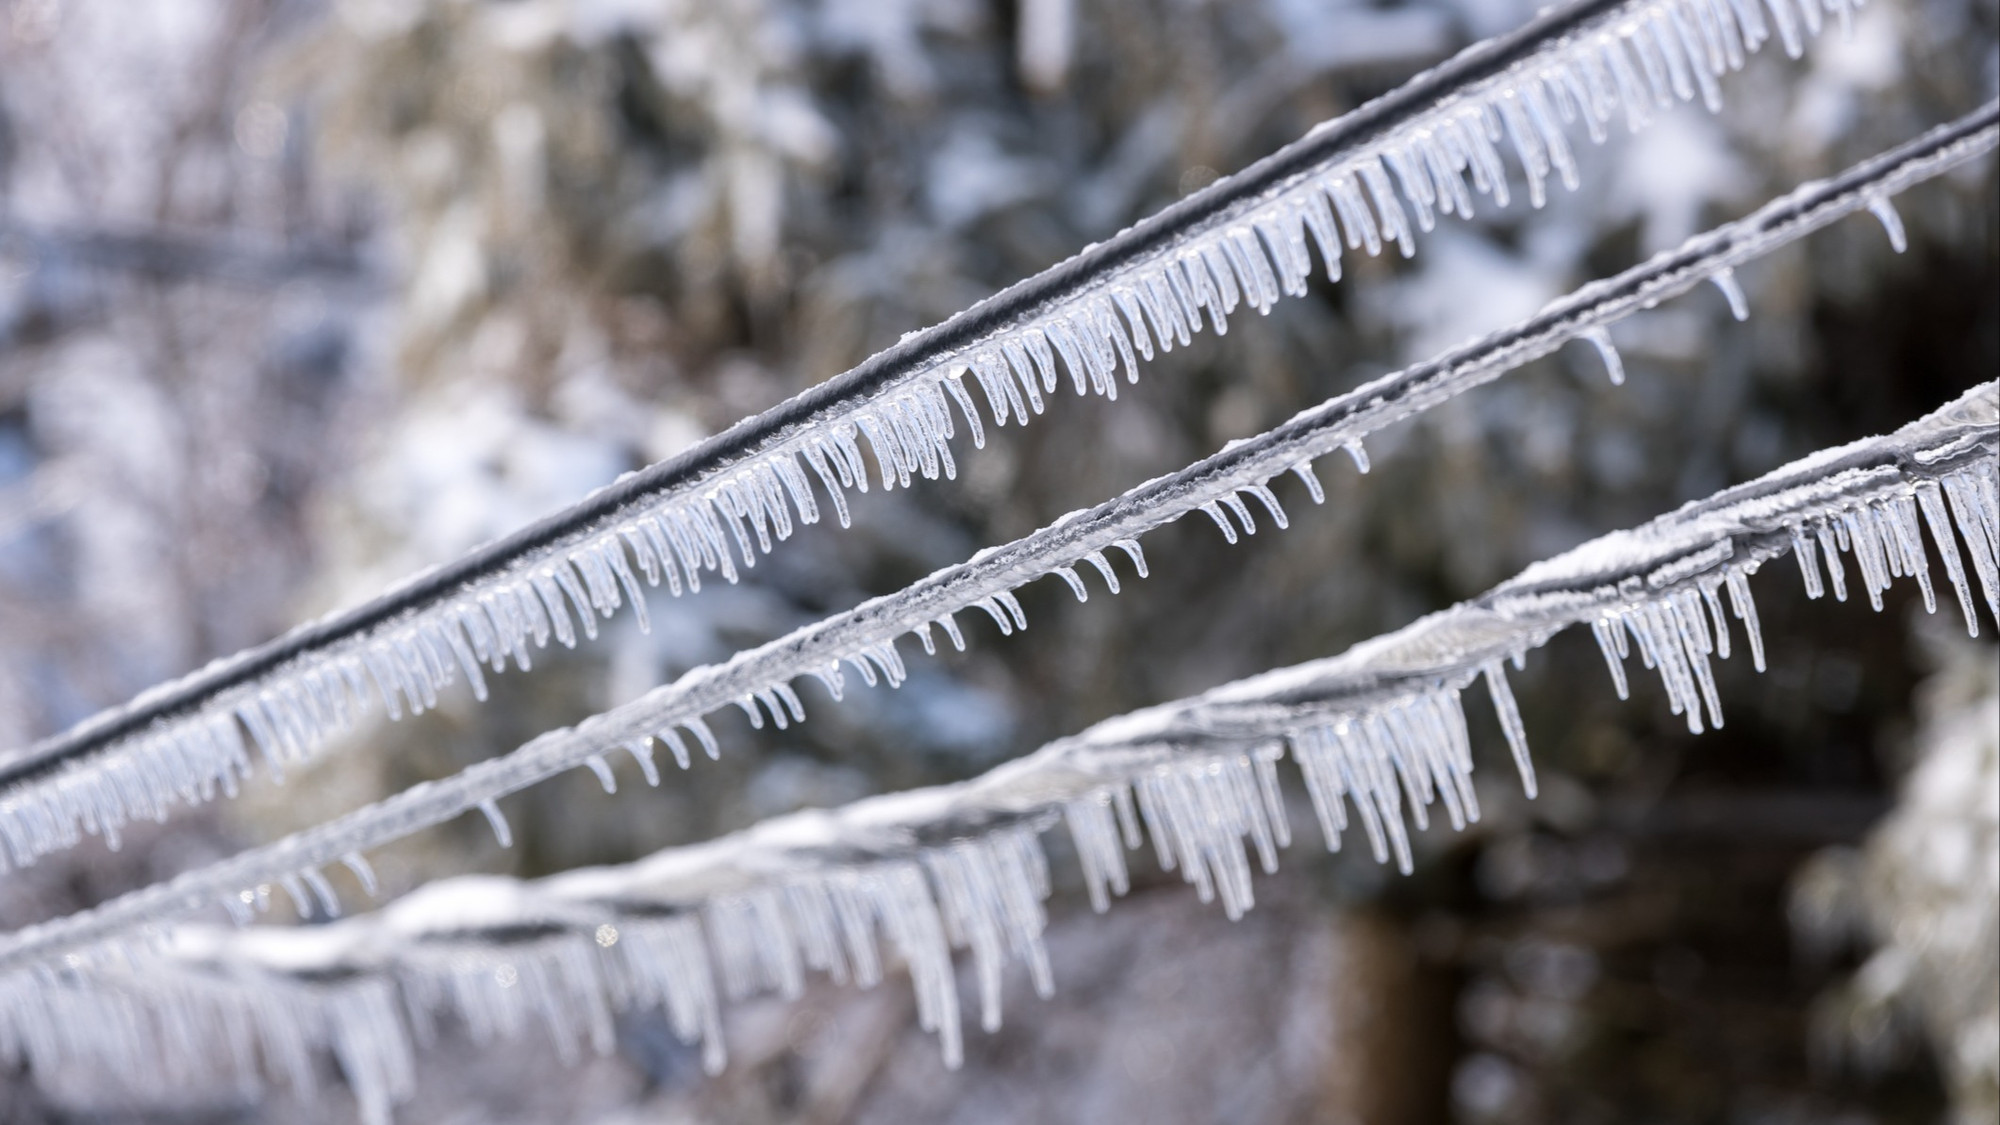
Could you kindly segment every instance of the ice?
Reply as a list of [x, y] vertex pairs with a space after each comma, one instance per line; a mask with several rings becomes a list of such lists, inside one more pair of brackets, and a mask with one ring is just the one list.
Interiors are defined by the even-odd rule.
[[494, 834], [495, 838], [502, 848], [511, 848], [513, 841], [511, 829], [505, 817], [494, 800], [487, 799], [478, 802], [477, 807], [485, 817]]
[[1711, 275], [1710, 280], [1723, 295], [1734, 318], [1740, 322], [1748, 319], [1749, 311], [1747, 300], [1742, 288], [1732, 269], [1722, 268]]
[[[1755, 257], [1866, 206], [1875, 195], [1907, 186], [1993, 148], [2000, 128], [1960, 121], [1845, 173], [1838, 194], [1814, 184], [1622, 274], [1553, 302], [1528, 322], [1383, 378], [1301, 413], [1283, 425], [1026, 537], [715, 665], [695, 669], [674, 683], [571, 728], [549, 732], [512, 752], [262, 847], [0, 940], [0, 970], [131, 926], [177, 916], [256, 884], [370, 848], [481, 807], [504, 843], [508, 834], [491, 801], [622, 746], [659, 737], [686, 766], [685, 730], [714, 758], [720, 747], [701, 716], [748, 698], [768, 697], [797, 676], [821, 676], [838, 693], [838, 662], [849, 661], [865, 680], [898, 684], [905, 675], [895, 639], [936, 622], [962, 647], [952, 614], [978, 604], [1005, 633], [1027, 624], [1013, 588], [1117, 546], [1146, 574], [1137, 536], [1198, 509], [1228, 501], [1248, 526], [1240, 493], [1554, 350], [1568, 339], [1698, 285], [1716, 269]], [[1726, 579], [1715, 565], [1732, 554], [1744, 569], [1811, 534], [1838, 567], [1839, 538], [1857, 534], [1825, 514], [1914, 492], [1922, 506], [1928, 480], [1965, 539], [1990, 608], [2000, 592], [1991, 461], [1963, 463], [1968, 449], [1991, 440], [1995, 410], [1987, 387], [1915, 427], [1881, 439], [1912, 459], [1909, 471], [1844, 469], [1852, 449], [1828, 451], [1787, 468], [1803, 499], [1788, 509], [1769, 496], [1726, 492], [1713, 503], [1757, 514], [1759, 533], [1737, 549], [1735, 535], [1697, 537], [1698, 548], [1668, 554], [1634, 534], [1608, 536], [1590, 548], [1589, 567], [1637, 566], [1653, 591], [1693, 578]], [[1478, 658], [1514, 657], [1572, 621], [1634, 614], [1643, 655], [1669, 679], [1670, 699], [1698, 730], [1701, 703], [1719, 721], [1698, 621], [1655, 604], [1621, 604], [1540, 626], [1517, 622], [1504, 648]], [[32, 801], [19, 792], [0, 805], [0, 831], [14, 856], [32, 857], [74, 838], [86, 800], [110, 780], [87, 765], [58, 774]], [[1581, 564], [1575, 552], [1529, 570], [1529, 584]], [[1810, 591], [1816, 579], [1808, 550], [1800, 552]], [[1880, 536], [1864, 528], [1859, 543], [1868, 551]], [[1962, 604], [1971, 600], [1966, 582], [1956, 580]]]
[[1884, 196], [1870, 200], [1869, 209], [1882, 225], [1894, 251], [1899, 254], [1904, 253], [1907, 249], [1907, 238], [1902, 221], [1892, 201], [1888, 197]]
[[1609, 381], [1615, 386], [1622, 386], [1625, 380], [1625, 374], [1622, 361], [1607, 331], [1600, 328], [1583, 333], [1580, 336], [1594, 346], [1604, 364]]
[[[1722, 722], [1710, 661], [1731, 654], [1723, 588], [1761, 668], [1763, 648], [1747, 578], [1785, 551], [1853, 553], [1866, 591], [1927, 573], [1916, 513], [1925, 516], [1942, 558], [1955, 559], [1962, 538], [1982, 578], [1994, 572], [2000, 383], [1989, 383], [1900, 431], [1828, 451], [1535, 565], [1485, 595], [1329, 658], [1272, 672], [1101, 723], [967, 782], [785, 816], [712, 842], [668, 850], [624, 867], [580, 870], [529, 883], [487, 876], [441, 881], [373, 913], [307, 928], [223, 930], [188, 925], [69, 951], [56, 968], [33, 958], [61, 945], [16, 934], [0, 957], [0, 1057], [38, 1068], [89, 1065], [162, 1088], [191, 1077], [253, 1089], [277, 1081], [310, 1098], [318, 1055], [332, 1055], [370, 1121], [382, 1121], [413, 1084], [415, 1049], [449, 1019], [480, 1041], [539, 1029], [565, 1058], [610, 1050], [618, 1012], [659, 1007], [712, 1071], [724, 1065], [720, 1003], [762, 993], [797, 996], [813, 973], [869, 987], [898, 964], [914, 982], [920, 1024], [936, 1033], [947, 1065], [963, 1058], [955, 953], [968, 955], [986, 1029], [998, 1028], [1004, 975], [1015, 962], [1044, 996], [1055, 983], [1042, 935], [1051, 880], [1038, 837], [1060, 820], [1067, 823], [1094, 908], [1129, 889], [1128, 853], [1150, 837], [1161, 863], [1234, 918], [1255, 905], [1251, 856], [1268, 873], [1291, 840], [1274, 765], [1288, 750], [1299, 764], [1328, 849], [1338, 850], [1353, 809], [1378, 859], [1411, 871], [1434, 805], [1462, 828], [1480, 815], [1461, 691], [1483, 675], [1509, 746], [1532, 793], [1525, 729], [1501, 668], [1573, 623], [1590, 623], [1623, 695], [1623, 664], [1634, 652], [1661, 676], [1671, 705], [1697, 731]], [[279, 879], [304, 913], [335, 909], [323, 877], [309, 865]], [[1963, 605], [1972, 605], [1968, 578], [1946, 564]]]
[[1525, 726], [1507, 680], [1504, 669], [1498, 662], [1487, 662], [1481, 669], [1525, 792], [1531, 798], [1536, 797], [1538, 789], [1528, 747]]
[[[1769, 35], [1756, 5], [1715, 0], [1629, 0], [1356, 145], [1339, 146], [1267, 191], [1247, 194], [1159, 249], [1098, 274], [961, 348], [936, 351], [865, 392], [832, 397], [730, 463], [623, 504], [609, 517], [516, 557], [500, 569], [334, 644], [322, 646], [152, 726], [59, 778], [17, 783], [8, 802], [38, 807], [5, 815], [10, 858], [17, 867], [94, 831], [110, 836], [132, 816], [165, 817], [171, 802], [193, 803], [234, 788], [248, 766], [236, 726], [247, 728], [273, 772], [316, 751], [378, 701], [390, 717], [429, 710], [461, 675], [483, 700], [487, 674], [530, 666], [534, 648], [595, 637], [600, 620], [631, 604], [644, 623], [644, 583], [676, 594], [698, 591], [705, 571], [731, 582], [796, 528], [820, 518], [815, 478], [844, 527], [849, 521], [846, 492], [870, 487], [864, 437], [884, 489], [956, 474], [950, 443], [960, 418], [981, 446], [983, 422], [963, 379], [977, 383], [997, 426], [1043, 412], [1065, 369], [1076, 392], [1116, 398], [1119, 371], [1136, 381], [1139, 360], [1189, 340], [1205, 313], [1218, 334], [1240, 304], [1266, 312], [1281, 296], [1305, 294], [1315, 245], [1328, 276], [1339, 276], [1341, 247], [1378, 256], [1388, 242], [1413, 255], [1415, 229], [1431, 230], [1439, 214], [1471, 215], [1475, 194], [1508, 205], [1504, 147], [1522, 167], [1536, 208], [1552, 173], [1574, 190], [1579, 176], [1567, 129], [1579, 119], [1595, 141], [1617, 117], [1637, 130], [1662, 109], [1700, 96], [1713, 108], [1718, 81]], [[1821, 22], [1812, 1], [1769, 0], [1787, 49], [1796, 53]], [[1725, 266], [1714, 275], [1740, 318], [1746, 310]], [[1055, 67], [1054, 38], [1036, 36], [1038, 66]]]

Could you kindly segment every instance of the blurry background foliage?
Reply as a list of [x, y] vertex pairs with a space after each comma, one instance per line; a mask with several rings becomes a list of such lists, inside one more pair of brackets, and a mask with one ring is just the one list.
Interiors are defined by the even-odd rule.
[[[0, 734], [11, 747], [481, 542], [816, 382], [1265, 153], [1470, 42], [1526, 20], [1529, 0], [346, 0], [0, 0]], [[1520, 800], [1489, 718], [1473, 707], [1487, 819], [1467, 834], [1427, 833], [1414, 879], [1303, 842], [1237, 925], [1154, 876], [1101, 919], [1066, 885], [1051, 908], [1057, 998], [1010, 997], [1002, 1033], [970, 1035], [966, 1069], [949, 1075], [912, 1019], [906, 983], [734, 1008], [729, 1072], [710, 1081], [661, 1023], [628, 1020], [617, 1055], [567, 1069], [535, 1036], [490, 1050], [451, 1040], [428, 1054], [412, 1121], [1055, 1120], [1473, 1122], [1979, 1122], [2000, 1113], [1994, 648], [1915, 617], [1907, 583], [1886, 609], [1807, 602], [1779, 569], [1757, 582], [1772, 670], [1721, 669], [1727, 729], [1690, 738], [1647, 680], [1619, 705], [1587, 640], [1558, 640], [1516, 680], [1545, 781], [1539, 802]], [[703, 838], [775, 813], [966, 776], [1103, 716], [1342, 647], [1478, 591], [1534, 560], [1830, 444], [1901, 425], [2000, 368], [1992, 161], [1905, 200], [1911, 252], [1895, 257], [1878, 227], [1852, 220], [1747, 271], [1748, 324], [1703, 291], [1617, 328], [1632, 380], [1617, 390], [1578, 348], [1385, 434], [1368, 478], [1331, 466], [1326, 508], [1295, 511], [1293, 530], [1230, 549], [1200, 520], [1150, 538], [1153, 578], [1080, 606], [1053, 582], [1024, 592], [1033, 629], [1010, 640], [977, 626], [969, 654], [914, 660], [909, 684], [832, 703], [808, 690], [812, 722], [778, 733], [727, 720], [723, 761], [606, 799], [589, 776], [564, 777], [507, 802], [519, 844], [504, 852], [472, 817], [381, 856], [388, 893], [464, 870], [538, 874]], [[609, 637], [415, 721], [366, 730], [311, 771], [106, 851], [88, 846], [0, 880], [0, 923], [46, 918], [463, 766], [1165, 471], [1400, 363], [1423, 357], [1992, 97], [2000, 77], [1994, 0], [1878, 0], [1794, 64], [1769, 51], [1727, 88], [1720, 117], [1682, 108], [1645, 134], [1587, 152], [1582, 192], [1440, 228], [1412, 261], [1351, 262], [1347, 280], [1159, 360], [1114, 404], [1059, 396], [1036, 424], [960, 452], [960, 481], [862, 498], [851, 534], [812, 527], [733, 586], [655, 602], [650, 636], [621, 619]], [[343, 1103], [247, 1105], [224, 1089], [177, 1106], [118, 1106], [97, 1089], [25, 1073], [0, 1076], [0, 1118], [20, 1122], [346, 1120]]]

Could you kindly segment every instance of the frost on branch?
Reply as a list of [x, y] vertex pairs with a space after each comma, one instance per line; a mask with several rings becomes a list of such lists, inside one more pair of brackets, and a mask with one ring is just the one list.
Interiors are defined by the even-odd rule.
[[[430, 708], [461, 675], [482, 700], [486, 674], [530, 666], [533, 651], [553, 640], [571, 647], [629, 601], [644, 622], [644, 586], [696, 591], [706, 573], [730, 581], [799, 524], [818, 521], [820, 489], [845, 525], [848, 491], [869, 488], [864, 436], [884, 489], [956, 473], [950, 442], [962, 421], [976, 446], [985, 441], [981, 403], [996, 425], [1028, 421], [1065, 380], [1079, 393], [1115, 397], [1120, 376], [1136, 381], [1139, 361], [1190, 341], [1206, 319], [1219, 334], [1243, 304], [1265, 313], [1281, 296], [1305, 293], [1315, 250], [1328, 277], [1338, 279], [1345, 253], [1414, 252], [1414, 234], [1444, 214], [1471, 215], [1475, 193], [1507, 206], [1510, 152], [1537, 208], [1552, 176], [1575, 188], [1574, 125], [1600, 143], [1616, 120], [1637, 131], [1659, 111], [1696, 99], [1719, 106], [1719, 81], [1776, 34], [1794, 57], [1830, 14], [1848, 18], [1847, 0], [1749, 0], [1633, 0], [1540, 41], [1500, 71], [1437, 95], [1338, 145], [1314, 145], [1343, 126], [1331, 121], [1285, 153], [1287, 171], [1246, 171], [1273, 179], [1249, 193], [1225, 179], [1190, 202], [1193, 221], [1160, 216], [1055, 270], [1018, 313], [956, 345], [869, 362], [891, 375], [800, 409], [727, 463], [621, 501], [612, 511], [343, 639], [307, 651], [111, 744], [109, 751], [14, 786], [4, 799], [8, 862], [17, 867], [97, 832], [115, 844], [121, 824], [236, 791], [256, 752], [275, 774], [310, 755], [379, 700], [389, 717]], [[969, 322], [989, 313], [1007, 294], [967, 312]]]
[[706, 844], [669, 850], [625, 867], [582, 870], [531, 883], [485, 877], [440, 881], [374, 914], [311, 929], [216, 930], [193, 925], [70, 951], [57, 967], [19, 967], [0, 979], [0, 1049], [42, 1070], [87, 1066], [150, 1090], [203, 1081], [257, 1084], [268, 1076], [309, 1094], [313, 1052], [332, 1052], [373, 1120], [384, 1120], [415, 1072], [411, 1051], [449, 1021], [480, 1040], [539, 1026], [564, 1055], [609, 1048], [615, 1011], [659, 1007], [713, 1069], [724, 1063], [719, 1004], [759, 993], [798, 994], [809, 971], [869, 986], [899, 961], [915, 982], [920, 1022], [939, 1034], [948, 1064], [962, 1055], [953, 950], [969, 952], [986, 1028], [999, 1026], [999, 984], [1008, 962], [1019, 962], [1045, 995], [1058, 975], [1041, 941], [1050, 882], [1039, 831], [1067, 821], [1094, 906], [1129, 886], [1129, 853], [1151, 839], [1158, 860], [1235, 918], [1253, 905], [1251, 862], [1271, 872], [1290, 836], [1275, 765], [1287, 748], [1301, 767], [1328, 847], [1338, 849], [1352, 809], [1378, 858], [1410, 867], [1407, 818], [1422, 827], [1437, 804], [1457, 826], [1479, 817], [1460, 693], [1482, 675], [1526, 780], [1526, 740], [1501, 666], [1577, 622], [1593, 625], [1621, 687], [1631, 653], [1659, 673], [1693, 730], [1722, 720], [1708, 662], [1730, 656], [1733, 615], [1753, 655], [1762, 645], [1745, 577], [1795, 547], [1856, 560], [1865, 589], [1878, 592], [1895, 576], [1931, 583], [1916, 514], [1936, 509], [1943, 518], [1925, 526], [1967, 611], [1975, 579], [1990, 612], [2000, 600], [1995, 457], [2000, 451], [2000, 384], [1988, 384], [1899, 432], [1828, 451], [1537, 565], [1484, 595], [1331, 658], [1283, 669], [1108, 721], [965, 783], [784, 817]]

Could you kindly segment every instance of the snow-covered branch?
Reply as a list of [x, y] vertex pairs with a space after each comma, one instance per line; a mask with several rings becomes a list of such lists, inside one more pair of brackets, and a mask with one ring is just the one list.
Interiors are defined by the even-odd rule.
[[1722, 720], [1709, 660], [1731, 655], [1727, 595], [1760, 670], [1763, 647], [1747, 579], [1765, 561], [1793, 551], [1812, 597], [1825, 589], [1816, 555], [1823, 555], [1835, 595], [1845, 596], [1841, 553], [1851, 553], [1874, 604], [1894, 576], [1914, 577], [1935, 609], [1925, 526], [1971, 629], [1978, 629], [1972, 586], [2000, 613], [2000, 514], [1996, 514], [1996, 454], [2000, 454], [2000, 384], [1989, 383], [1900, 431], [1824, 452], [1650, 522], [1539, 563], [1491, 592], [1342, 653], [1107, 721], [968, 782], [790, 815], [708, 843], [668, 850], [626, 866], [576, 871], [530, 883], [481, 876], [438, 881], [373, 914], [308, 929], [175, 928], [159, 938], [71, 954], [61, 971], [17, 970], [0, 979], [0, 1051], [26, 1057], [37, 1070], [84, 1065], [140, 1083], [259, 1082], [254, 1046], [296, 1091], [311, 1091], [313, 1050], [331, 1050], [371, 1120], [382, 1121], [413, 1083], [412, 1043], [431, 1038], [440, 1019], [458, 1020], [483, 1039], [541, 1024], [562, 1053], [609, 1049], [616, 1010], [658, 1006], [714, 1069], [722, 1065], [720, 1001], [770, 991], [796, 996], [809, 969], [867, 986], [899, 959], [915, 981], [921, 1021], [941, 1034], [948, 1063], [961, 1054], [954, 949], [970, 950], [986, 1028], [998, 1027], [1001, 974], [1018, 959], [1045, 996], [1055, 977], [1041, 940], [1050, 876], [1038, 833], [1065, 819], [1096, 908], [1128, 887], [1127, 853], [1149, 835], [1162, 862], [1235, 917], [1252, 905], [1250, 852], [1268, 873], [1290, 837], [1276, 766], [1287, 747], [1302, 770], [1328, 848], [1338, 850], [1350, 802], [1378, 858], [1411, 867], [1404, 815], [1424, 826], [1427, 807], [1441, 801], [1456, 827], [1479, 816], [1460, 692], [1483, 674], [1524, 780], [1533, 788], [1523, 727], [1500, 666], [1572, 624], [1591, 624], [1623, 696], [1629, 647], [1658, 672], [1692, 730]]
[[1398, 245], [1406, 255], [1439, 213], [1470, 214], [1475, 192], [1507, 205], [1510, 150], [1537, 207], [1551, 175], [1574, 188], [1573, 124], [1599, 142], [1617, 117], [1637, 130], [1658, 110], [1696, 98], [1718, 105], [1719, 80], [1776, 33], [1793, 56], [1829, 15], [1848, 16], [1848, 0], [1766, 0], [1769, 16], [1752, 0], [1584, 0], [1483, 44], [1105, 242], [901, 342], [851, 370], [672, 459], [632, 475], [567, 509], [364, 604], [167, 684], [0, 763], [0, 825], [14, 866], [126, 822], [233, 791], [251, 768], [252, 746], [275, 766], [309, 755], [380, 697], [389, 715], [427, 708], [462, 674], [482, 699], [485, 673], [529, 665], [532, 651], [554, 638], [569, 645], [628, 600], [643, 614], [643, 583], [693, 591], [707, 572], [730, 580], [799, 524], [818, 520], [819, 487], [845, 523], [847, 490], [868, 488], [865, 437], [885, 488], [955, 472], [949, 441], [961, 423], [983, 445], [983, 424], [967, 376], [999, 426], [1041, 412], [1066, 371], [1077, 392], [1115, 396], [1120, 372], [1136, 380], [1139, 360], [1189, 340], [1206, 315], [1218, 333], [1241, 304], [1265, 311], [1283, 295], [1305, 293], [1315, 245], [1329, 277], [1339, 277], [1343, 254]]
[[[1087, 591], [1075, 569], [1088, 562], [1112, 584], [1117, 579], [1105, 551], [1124, 545], [1141, 562], [1135, 536], [1196, 510], [1206, 511], [1232, 536], [1231, 515], [1248, 531], [1255, 527], [1240, 492], [1256, 496], [1280, 522], [1283, 513], [1267, 481], [1295, 469], [1316, 492], [1307, 464], [1315, 457], [1357, 444], [1368, 433], [1486, 381], [1581, 334], [1609, 349], [1602, 327], [1612, 319], [1670, 297], [1855, 210], [1870, 207], [1887, 216], [1886, 194], [1991, 149], [2000, 135], [2000, 102], [1824, 182], [1811, 185], [1620, 275], [1559, 300], [1525, 322], [1324, 403], [1268, 432], [1025, 537], [716, 665], [695, 669], [674, 683], [571, 728], [549, 732], [511, 752], [272, 843], [0, 940], [0, 971], [19, 967], [142, 924], [166, 920], [220, 903], [246, 917], [257, 901], [249, 887], [286, 883], [303, 910], [338, 908], [318, 868], [341, 860], [365, 872], [361, 852], [478, 807], [504, 836], [506, 828], [495, 800], [569, 768], [589, 765], [611, 789], [615, 778], [605, 756], [623, 747], [657, 783], [651, 748], [657, 738], [685, 765], [691, 736], [713, 756], [719, 749], [702, 716], [735, 703], [756, 723], [802, 719], [804, 710], [790, 680], [815, 675], [837, 696], [844, 686], [843, 660], [866, 680], [900, 681], [904, 666], [895, 641], [909, 631], [931, 646], [933, 624], [962, 641], [953, 613], [978, 605], [1006, 632], [1026, 623], [1012, 589], [1054, 572], [1082, 595]], [[1525, 627], [1505, 633], [1519, 646], [1533, 633]]]

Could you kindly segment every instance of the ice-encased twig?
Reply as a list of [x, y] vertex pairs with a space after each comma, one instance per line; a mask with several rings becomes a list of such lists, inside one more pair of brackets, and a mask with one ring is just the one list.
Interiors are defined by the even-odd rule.
[[1708, 661], [1731, 653], [1724, 590], [1755, 654], [1762, 645], [1746, 577], [1776, 555], [1820, 551], [1820, 528], [1859, 562], [1871, 593], [1901, 574], [1931, 589], [1918, 511], [1946, 512], [1929, 530], [1972, 625], [1976, 619], [1953, 525], [1969, 550], [1990, 612], [1996, 605], [1995, 458], [2000, 449], [2000, 384], [1987, 384], [1899, 432], [1827, 451], [1628, 531], [1611, 534], [1537, 565], [1484, 595], [1333, 656], [1106, 721], [971, 781], [793, 814], [702, 844], [666, 850], [630, 865], [580, 870], [531, 882], [473, 876], [436, 882], [373, 914], [312, 928], [230, 930], [183, 925], [155, 938], [72, 953], [59, 970], [19, 969], [0, 977], [0, 1056], [22, 1058], [39, 1072], [84, 1064], [135, 1082], [260, 1082], [249, 1044], [263, 1044], [266, 1070], [309, 1091], [312, 1049], [335, 1053], [371, 1120], [383, 1121], [415, 1071], [410, 1045], [432, 1039], [438, 1019], [456, 1020], [479, 1042], [539, 1023], [562, 1055], [609, 1050], [615, 1011], [660, 1008], [712, 1070], [723, 1064], [720, 1003], [764, 992], [798, 996], [809, 970], [868, 987], [895, 957], [913, 977], [922, 1025], [939, 1033], [948, 1065], [962, 1057], [953, 949], [969, 950], [986, 1028], [999, 1026], [1002, 973], [1020, 961], [1043, 996], [1054, 988], [1043, 933], [1050, 880], [1038, 833], [1066, 820], [1094, 907], [1128, 888], [1127, 854], [1149, 833], [1161, 860], [1234, 918], [1252, 906], [1251, 853], [1268, 873], [1291, 838], [1275, 765], [1287, 748], [1302, 769], [1327, 847], [1338, 850], [1351, 802], [1378, 859], [1412, 867], [1405, 815], [1424, 826], [1427, 806], [1442, 802], [1457, 827], [1479, 816], [1460, 692], [1483, 674], [1525, 780], [1526, 738], [1500, 666], [1574, 623], [1593, 625], [1624, 695], [1625, 637], [1661, 675], [1674, 708], [1721, 719]]
[[702, 716], [736, 703], [756, 722], [790, 723], [804, 712], [790, 679], [814, 675], [839, 695], [844, 660], [869, 682], [899, 683], [905, 672], [896, 639], [914, 631], [929, 649], [933, 622], [962, 643], [951, 614], [978, 605], [1006, 632], [1027, 622], [1012, 589], [1057, 571], [1080, 588], [1075, 568], [1088, 562], [1111, 578], [1107, 550], [1124, 547], [1144, 573], [1136, 535], [1199, 509], [1220, 516], [1225, 501], [1252, 531], [1239, 491], [1254, 494], [1276, 516], [1282, 512], [1266, 481], [1295, 470], [1314, 488], [1309, 462], [1554, 349], [1561, 343], [1699, 284], [1716, 270], [1741, 263], [1991, 148], [2000, 136], [2000, 101], [1976, 113], [1821, 183], [1814, 183], [1609, 280], [1588, 285], [1518, 325], [1328, 401], [1276, 428], [1007, 545], [982, 551], [971, 560], [715, 665], [695, 669], [673, 683], [571, 728], [549, 732], [511, 752], [256, 849], [0, 939], [0, 970], [136, 925], [171, 918], [215, 904], [235, 904], [243, 889], [296, 876], [479, 807], [502, 826], [494, 799], [623, 749], [650, 768], [652, 739], [661, 740], [685, 765], [690, 733], [712, 757], [719, 749]]
[[253, 746], [274, 771], [313, 752], [380, 699], [389, 715], [426, 709], [462, 674], [482, 699], [485, 673], [529, 665], [533, 648], [586, 635], [627, 600], [644, 615], [643, 585], [696, 589], [705, 571], [728, 578], [819, 512], [816, 483], [846, 523], [845, 490], [868, 488], [860, 439], [868, 439], [884, 488], [955, 473], [949, 441], [961, 420], [980, 445], [983, 423], [966, 379], [977, 386], [997, 426], [1041, 412], [1066, 371], [1076, 391], [1115, 397], [1120, 367], [1135, 381], [1138, 361], [1199, 333], [1204, 312], [1218, 333], [1241, 303], [1266, 312], [1281, 295], [1305, 293], [1315, 246], [1328, 276], [1338, 278], [1343, 252], [1413, 251], [1413, 233], [1444, 213], [1470, 214], [1475, 192], [1507, 205], [1510, 148], [1537, 208], [1549, 175], [1577, 184], [1570, 128], [1580, 120], [1595, 142], [1619, 116], [1635, 131], [1660, 110], [1697, 97], [1718, 106], [1718, 81], [1776, 32], [1795, 57], [1829, 12], [1847, 17], [1851, 0], [1762, 0], [1713, 0], [1582, 0], [1469, 50], [1391, 93], [1125, 231], [677, 457], [620, 481], [577, 505], [363, 604], [174, 681], [0, 762], [0, 822], [14, 821], [0, 864], [22, 865], [98, 831], [114, 842], [123, 822], [233, 792], [251, 769]]

